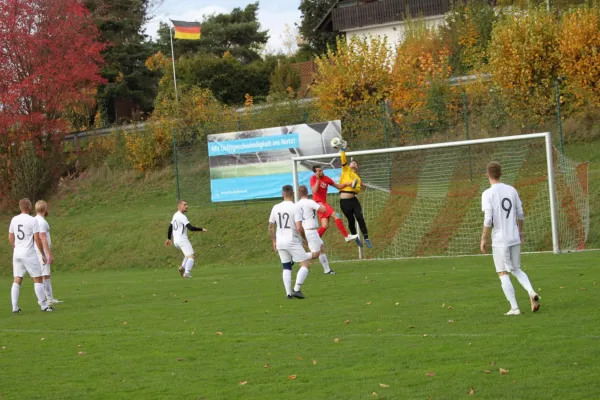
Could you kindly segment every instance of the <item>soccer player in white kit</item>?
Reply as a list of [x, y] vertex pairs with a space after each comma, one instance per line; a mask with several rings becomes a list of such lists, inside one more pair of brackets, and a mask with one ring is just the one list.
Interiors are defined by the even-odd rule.
[[194, 265], [195, 260], [194, 251], [190, 242], [187, 236], [187, 230], [192, 231], [208, 232], [206, 228], [192, 226], [187, 218], [184, 214], [188, 211], [188, 203], [184, 200], [178, 200], [178, 211], [174, 214], [168, 230], [168, 237], [165, 243], [165, 247], [167, 247], [171, 244], [173, 244], [175, 248], [179, 249], [184, 253], [184, 258], [182, 263], [178, 270], [180, 274], [183, 278], [192, 278], [190, 273]]
[[51, 264], [53, 260], [51, 254], [46, 259], [45, 250], [40, 239], [37, 220], [29, 214], [32, 206], [30, 200], [25, 198], [19, 201], [19, 206], [22, 213], [12, 218], [9, 230], [9, 242], [14, 249], [13, 258], [13, 270], [14, 280], [11, 290], [12, 310], [14, 314], [21, 312], [18, 303], [20, 295], [20, 288], [25, 273], [28, 273], [34, 282], [34, 290], [40, 306], [41, 310], [49, 312], [53, 311], [52, 307], [47, 304], [42, 279], [41, 266], [36, 255], [35, 245], [42, 254], [42, 262]]
[[[42, 200], [38, 200], [35, 205], [36, 217], [34, 218], [38, 221], [39, 235], [45, 252], [46, 258], [53, 258], [51, 251], [52, 244], [50, 234], [50, 228], [46, 218], [48, 215], [48, 210], [47, 203]], [[50, 262], [43, 262], [42, 254], [36, 247], [36, 254], [41, 266], [41, 270], [44, 289], [46, 297], [46, 301], [49, 305], [61, 303], [63, 302], [53, 297], [53, 291], [51, 283], [51, 266]]]
[[307, 240], [308, 246], [311, 252], [320, 252], [319, 259], [324, 269], [325, 274], [335, 275], [334, 271], [330, 269], [328, 260], [324, 248], [324, 243], [318, 233], [319, 224], [318, 213], [325, 213], [326, 207], [315, 202], [315, 201], [308, 198], [308, 189], [305, 185], [301, 185], [298, 189], [300, 199], [296, 204], [296, 223], [298, 231], [304, 230], [304, 233]]
[[516, 300], [514, 287], [511, 282], [509, 272], [513, 274], [528, 293], [530, 298], [532, 311], [536, 312], [540, 309], [539, 297], [533, 288], [527, 275], [520, 269], [520, 245], [523, 240], [523, 227], [524, 215], [521, 201], [515, 188], [500, 181], [501, 174], [501, 165], [496, 162], [490, 162], [487, 167], [487, 174], [491, 187], [482, 193], [482, 210], [484, 214], [484, 224], [480, 246], [481, 253], [486, 253], [486, 242], [489, 231], [492, 226], [492, 253], [495, 267], [501, 281], [501, 285], [504, 293], [511, 306], [511, 310], [504, 315], [520, 315], [520, 310]]
[[[318, 257], [319, 253], [306, 253], [302, 244], [302, 232], [298, 232], [296, 222], [296, 206], [293, 201], [294, 197], [293, 187], [289, 184], [282, 187], [282, 196], [284, 201], [274, 206], [269, 217], [269, 232], [273, 243], [273, 247], [279, 254], [283, 268], [282, 276], [287, 297], [289, 299], [297, 298], [304, 299], [301, 288], [306, 279], [309, 269], [309, 260]], [[292, 292], [292, 268], [293, 262], [301, 262], [301, 267], [297, 274], [295, 285]]]

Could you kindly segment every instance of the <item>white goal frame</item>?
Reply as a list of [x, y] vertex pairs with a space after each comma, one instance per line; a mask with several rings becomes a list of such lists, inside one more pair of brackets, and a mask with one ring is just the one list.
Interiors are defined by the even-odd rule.
[[[550, 208], [551, 226], [553, 250], [553, 254], [560, 254], [558, 231], [558, 223], [555, 185], [553, 167], [553, 150], [551, 132], [545, 132], [543, 133], [537, 133], [481, 139], [468, 140], [433, 144], [378, 149], [347, 152], [347, 156], [355, 156], [405, 152], [418, 150], [437, 149], [441, 148], [465, 146], [501, 142], [525, 140], [538, 139], [545, 139], [546, 161], [547, 167]], [[308, 160], [340, 158], [339, 153], [328, 154], [292, 157], [292, 170], [295, 201], [298, 201], [298, 162]]]

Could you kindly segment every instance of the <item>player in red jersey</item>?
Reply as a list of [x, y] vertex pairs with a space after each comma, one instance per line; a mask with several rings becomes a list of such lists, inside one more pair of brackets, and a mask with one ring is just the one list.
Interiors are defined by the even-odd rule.
[[346, 242], [349, 242], [358, 238], [358, 235], [349, 235], [344, 226], [343, 222], [335, 211], [327, 202], [327, 193], [329, 184], [339, 190], [352, 185], [348, 184], [340, 184], [336, 183], [330, 178], [323, 174], [323, 168], [314, 165], [312, 169], [314, 173], [310, 180], [310, 185], [313, 195], [313, 200], [326, 208], [325, 213], [317, 213], [321, 222], [321, 226], [318, 230], [318, 234], [322, 237], [325, 232], [328, 228], [330, 219], [334, 219], [336, 226], [344, 237]]

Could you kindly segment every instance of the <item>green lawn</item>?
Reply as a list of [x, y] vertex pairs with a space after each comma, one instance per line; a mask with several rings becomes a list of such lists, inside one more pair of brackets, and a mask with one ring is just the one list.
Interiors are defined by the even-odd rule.
[[[30, 280], [21, 289], [23, 315], [12, 316], [9, 304], [10, 277], [0, 277], [5, 299], [0, 314], [0, 399], [224, 399], [462, 399], [474, 387], [474, 399], [600, 399], [600, 362], [598, 307], [600, 291], [597, 252], [556, 255], [544, 254], [524, 255], [524, 268], [543, 299], [540, 313], [531, 314], [526, 294], [513, 278], [523, 315], [514, 318], [502, 315], [510, 308], [505, 300], [490, 257], [477, 257], [335, 264], [336, 276], [323, 275], [320, 265], [314, 265], [305, 285], [306, 300], [285, 300], [277, 254], [265, 253], [264, 262], [246, 266], [197, 264], [193, 280], [181, 280], [175, 268], [176, 252], [165, 251], [170, 262], [155, 262], [147, 270], [55, 273], [53, 281], [56, 296], [66, 301], [52, 314], [38, 311]], [[500, 368], [510, 371], [505, 375], [499, 373]]]

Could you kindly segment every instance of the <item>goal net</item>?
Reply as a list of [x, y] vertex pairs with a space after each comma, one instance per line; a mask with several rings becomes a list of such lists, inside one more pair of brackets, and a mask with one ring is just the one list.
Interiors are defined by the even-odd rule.
[[[354, 242], [346, 243], [333, 223], [324, 236], [328, 256], [331, 260], [374, 259], [467, 255], [478, 254], [483, 221], [481, 206], [481, 193], [490, 186], [485, 173], [487, 164], [492, 160], [502, 163], [502, 181], [516, 188], [522, 200], [525, 215], [523, 252], [580, 250], [584, 248], [589, 228], [589, 210], [587, 176], [587, 163], [578, 164], [566, 158], [552, 147], [549, 133], [535, 134], [418, 146], [361, 151], [346, 153], [358, 161], [363, 188], [359, 197], [373, 247], [359, 250]], [[346, 226], [347, 222], [339, 207], [339, 194], [329, 194], [328, 201], [339, 213]], [[296, 157], [294, 164], [305, 158]], [[331, 159], [331, 154], [322, 157]], [[333, 167], [341, 168], [339, 163]]]

